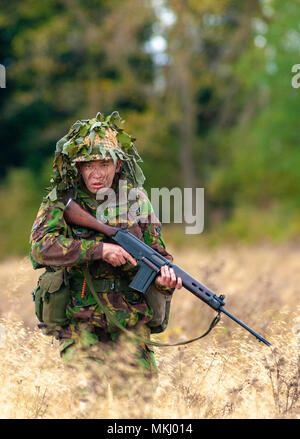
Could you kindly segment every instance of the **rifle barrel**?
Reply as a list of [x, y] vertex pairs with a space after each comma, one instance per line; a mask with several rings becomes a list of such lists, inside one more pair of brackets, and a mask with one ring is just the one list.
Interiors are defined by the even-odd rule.
[[222, 312], [241, 326], [253, 335], [260, 341], [261, 341], [268, 346], [271, 346], [271, 343], [269, 342], [260, 335], [250, 328], [245, 324], [229, 312], [222, 307], [220, 309], [221, 313]]

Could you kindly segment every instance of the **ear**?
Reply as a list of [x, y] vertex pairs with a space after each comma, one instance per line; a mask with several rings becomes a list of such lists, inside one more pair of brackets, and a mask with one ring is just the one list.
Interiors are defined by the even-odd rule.
[[118, 158], [115, 172], [119, 172], [121, 164], [121, 160], [119, 159]]

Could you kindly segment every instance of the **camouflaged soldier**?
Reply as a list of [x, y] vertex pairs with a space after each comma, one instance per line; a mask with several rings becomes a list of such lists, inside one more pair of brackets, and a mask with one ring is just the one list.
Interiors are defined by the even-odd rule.
[[[166, 250], [161, 233], [161, 226], [158, 220], [153, 221], [153, 210], [149, 200], [142, 190], [138, 189], [137, 198], [134, 202], [138, 202], [138, 215], [132, 219], [127, 215], [133, 202], [125, 200], [126, 210], [120, 192], [119, 180], [126, 182], [126, 189], [141, 188], [145, 178], [138, 164], [141, 160], [134, 145], [134, 139], [121, 128], [123, 122], [118, 113], [115, 112], [105, 118], [100, 112], [94, 119], [77, 121], [63, 138], [57, 142], [51, 184], [48, 194], [43, 200], [32, 228], [31, 237], [31, 258], [34, 269], [45, 267], [45, 272], [40, 276], [37, 288], [33, 291], [36, 314], [48, 333], [54, 334], [61, 342], [61, 354], [66, 359], [73, 359], [79, 351], [85, 353], [89, 358], [103, 359], [103, 352], [115, 345], [120, 335], [120, 329], [113, 325], [100, 310], [86, 284], [82, 267], [87, 267], [92, 277], [94, 286], [100, 300], [106, 304], [125, 328], [133, 330], [141, 337], [148, 340], [151, 332], [161, 332], [166, 327], [170, 301], [174, 288], [181, 288], [181, 280], [176, 278], [173, 270], [165, 266], [155, 280], [154, 291], [157, 299], [165, 298], [165, 310], [163, 307], [163, 319], [154, 322], [155, 304], [139, 293], [127, 287], [137, 271], [136, 261], [120, 246], [108, 242], [105, 236], [91, 230], [68, 225], [64, 218], [64, 211], [67, 200], [71, 197], [96, 217], [98, 208], [103, 202], [97, 198], [98, 191], [104, 188], [112, 188], [116, 194], [116, 205], [105, 207], [102, 218], [111, 226], [127, 225], [131, 233], [172, 261], [171, 256]], [[150, 371], [156, 370], [153, 352], [145, 343], [137, 343], [136, 361]]]

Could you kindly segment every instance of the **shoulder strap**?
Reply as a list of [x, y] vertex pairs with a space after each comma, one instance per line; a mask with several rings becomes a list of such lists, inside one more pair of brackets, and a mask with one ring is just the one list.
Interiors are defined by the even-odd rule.
[[91, 292], [99, 307], [103, 312], [106, 315], [107, 319], [124, 332], [130, 339], [145, 343], [146, 345], [150, 345], [154, 346], [161, 347], [179, 346], [188, 344], [198, 340], [208, 335], [211, 330], [216, 326], [220, 319], [220, 312], [218, 312], [217, 316], [214, 318], [206, 332], [200, 336], [186, 341], [180, 342], [173, 344], [165, 344], [145, 339], [135, 334], [122, 326], [115, 316], [111, 312], [109, 308], [101, 302], [94, 288], [93, 282], [89, 270], [85, 267], [83, 267], [83, 272], [87, 283]]

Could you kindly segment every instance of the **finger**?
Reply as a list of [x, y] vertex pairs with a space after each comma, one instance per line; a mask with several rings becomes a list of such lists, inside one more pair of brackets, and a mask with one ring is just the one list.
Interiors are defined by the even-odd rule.
[[160, 285], [161, 285], [163, 281], [161, 276], [157, 276], [155, 280], [156, 283]]
[[161, 272], [163, 279], [164, 283], [167, 284], [170, 282], [170, 273], [168, 268], [169, 267], [165, 265], [165, 266], [162, 267]]
[[174, 268], [170, 268], [169, 270], [170, 274], [170, 286], [171, 288], [175, 288], [175, 287], [177, 283], [177, 281], [175, 273], [173, 269]]
[[119, 263], [119, 265], [121, 265], [126, 264], [127, 260], [123, 255], [120, 255], [118, 259]]
[[115, 253], [109, 258], [108, 262], [115, 267], [122, 265], [126, 262], [125, 258], [119, 253]]
[[177, 281], [176, 288], [179, 289], [183, 288], [182, 287], [182, 280], [179, 276], [177, 279]]
[[166, 265], [165, 265], [161, 267], [161, 271], [164, 275], [168, 276], [169, 274], [169, 267]]
[[164, 265], [162, 268], [161, 266], [160, 273], [159, 277], [162, 279], [164, 275]]
[[119, 266], [120, 265], [119, 260], [118, 258], [112, 258], [109, 263], [115, 267]]
[[124, 251], [123, 255], [126, 260], [127, 261], [131, 263], [132, 265], [136, 266], [137, 264], [137, 262], [129, 253], [124, 250]]
[[158, 276], [157, 274], [156, 280], [159, 285], [164, 286], [165, 286], [165, 280], [164, 267], [161, 267], [159, 274]]

